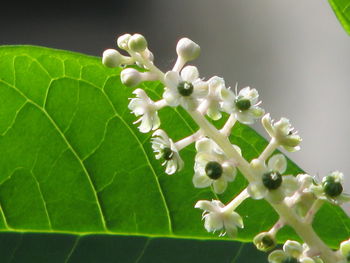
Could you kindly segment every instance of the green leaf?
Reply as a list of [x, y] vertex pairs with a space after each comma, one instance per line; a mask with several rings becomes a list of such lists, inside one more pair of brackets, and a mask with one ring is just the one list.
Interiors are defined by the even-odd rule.
[[329, 2], [338, 19], [347, 33], [350, 34], [350, 0], [329, 0]]
[[[0, 206], [0, 231], [4, 233], [61, 233], [79, 236], [90, 234], [120, 235], [215, 240], [228, 240], [206, 232], [201, 221], [201, 211], [193, 208], [197, 200], [218, 198], [210, 189], [195, 189], [192, 184], [194, 151], [193, 146], [180, 153], [185, 163], [185, 170], [172, 176], [166, 175], [162, 166], [154, 157], [149, 143], [150, 134], [141, 134], [133, 124], [135, 117], [129, 113], [127, 106], [132, 90], [123, 86], [119, 78], [120, 70], [104, 68], [99, 58], [63, 51], [31, 46], [6, 46], [0, 48]], [[244, 220], [245, 228], [239, 232], [238, 240], [249, 242], [258, 233], [269, 229], [277, 219], [277, 215], [265, 201], [246, 200], [238, 209]], [[325, 205], [317, 215], [314, 227], [319, 234], [331, 247], [337, 247], [339, 242], [349, 237], [350, 219], [340, 208]], [[163, 127], [175, 141], [186, 136], [198, 129], [186, 113], [180, 109], [166, 108], [160, 112]], [[249, 160], [256, 157], [268, 143], [250, 127], [237, 124], [231, 137], [232, 142], [240, 146], [245, 157]], [[246, 180], [239, 174], [237, 179], [220, 198], [225, 203], [246, 186]], [[154, 99], [162, 95], [162, 85], [153, 82], [142, 85]], [[291, 229], [285, 228], [278, 235], [279, 241], [298, 238]], [[288, 162], [288, 173], [295, 174], [303, 172], [293, 162]]]
[[252, 262], [267, 262], [266, 258], [266, 254], [259, 251], [251, 244], [228, 241], [209, 241], [176, 239], [162, 238], [156, 239], [147, 237], [100, 235], [81, 236], [50, 234], [26, 234], [8, 233], [0, 236], [0, 248], [1, 262], [23, 263], [24, 262], [47, 263], [60, 263], [64, 262], [75, 263], [113, 263], [117, 262], [128, 263], [160, 263], [199, 262], [203, 263], [222, 262], [229, 263]]

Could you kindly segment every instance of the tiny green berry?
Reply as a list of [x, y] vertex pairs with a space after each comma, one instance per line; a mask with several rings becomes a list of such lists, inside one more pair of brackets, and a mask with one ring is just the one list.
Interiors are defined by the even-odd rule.
[[190, 96], [193, 92], [193, 90], [194, 88], [192, 83], [185, 81], [181, 82], [180, 82], [177, 88], [178, 88], [178, 92], [183, 96]]
[[336, 197], [340, 195], [343, 191], [343, 187], [341, 183], [339, 182], [334, 182], [334, 178], [332, 182], [332, 180], [327, 180], [323, 183], [323, 187], [325, 194], [331, 197]]
[[167, 160], [171, 160], [173, 156], [173, 151], [168, 147], [167, 147], [163, 149], [163, 159]]
[[270, 190], [274, 190], [280, 187], [282, 183], [282, 177], [280, 173], [275, 171], [271, 171], [273, 172], [270, 172], [263, 174], [262, 179], [264, 186]]
[[239, 99], [239, 98], [235, 100], [235, 104], [238, 109], [242, 111], [248, 110], [251, 106], [251, 103], [249, 99]]
[[214, 180], [216, 180], [220, 178], [222, 176], [223, 170], [222, 165], [217, 162], [213, 161], [206, 163], [205, 171], [208, 177]]

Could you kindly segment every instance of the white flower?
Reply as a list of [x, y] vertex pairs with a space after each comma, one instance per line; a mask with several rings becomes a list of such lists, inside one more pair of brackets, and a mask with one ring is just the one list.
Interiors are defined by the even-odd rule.
[[[196, 148], [198, 153], [195, 158], [195, 165], [194, 167], [195, 173], [193, 177], [193, 183], [196, 188], [203, 188], [212, 185], [215, 193], [220, 194], [226, 190], [228, 183], [234, 180], [236, 175], [236, 169], [234, 165], [230, 162], [226, 156], [216, 143], [210, 139], [206, 138], [202, 138], [196, 142]], [[239, 146], [234, 146], [236, 150], [240, 152]]]
[[208, 80], [209, 92], [205, 100], [207, 100], [208, 105], [207, 112], [206, 112], [209, 117], [214, 120], [218, 120], [222, 117], [221, 110], [221, 105], [222, 99], [221, 97], [222, 89], [226, 89], [224, 79], [216, 76], [214, 76]]
[[206, 82], [202, 81], [199, 77], [198, 69], [194, 66], [187, 66], [183, 68], [180, 74], [175, 71], [168, 71], [165, 75], [166, 88], [163, 97], [170, 106], [177, 106], [181, 104], [184, 108], [192, 110], [196, 107], [198, 103], [198, 99], [202, 98], [207, 95], [208, 90], [208, 86]]
[[167, 135], [163, 130], [159, 129], [153, 133], [152, 144], [153, 151], [156, 153], [156, 159], [162, 159], [165, 161], [161, 164], [166, 167], [166, 168], [165, 172], [170, 175], [170, 174], [174, 174], [177, 170], [179, 171], [183, 168], [184, 164], [183, 160], [182, 160], [174, 143], [173, 142]]
[[149, 131], [158, 129], [160, 125], [160, 120], [158, 116], [157, 109], [154, 102], [148, 97], [144, 90], [140, 89], [137, 89], [132, 93], [136, 95], [136, 98], [132, 98], [129, 103], [128, 107], [132, 112], [136, 116], [142, 116], [133, 124], [141, 122], [141, 125], [137, 128], [139, 128], [140, 132], [145, 133], [149, 132]]
[[242, 89], [239, 93], [226, 89], [222, 89], [221, 96], [223, 100], [223, 104], [222, 106], [225, 111], [230, 114], [234, 114], [235, 118], [240, 122], [246, 124], [253, 124], [255, 119], [260, 118], [264, 114], [264, 110], [258, 106], [261, 102], [258, 101], [258, 93], [256, 89], [250, 89], [250, 86]]
[[350, 239], [342, 242], [341, 241], [339, 252], [340, 250], [340, 253], [344, 259], [343, 263], [348, 262], [350, 262]]
[[220, 236], [222, 236], [226, 234], [230, 237], [235, 237], [237, 233], [237, 227], [242, 228], [244, 227], [242, 218], [239, 214], [233, 211], [227, 210], [225, 209], [225, 205], [221, 202], [217, 200], [208, 201], [204, 200], [196, 202], [195, 208], [199, 208], [204, 210], [202, 219], [206, 220], [205, 221], [205, 229], [209, 232], [221, 231]]
[[335, 171], [330, 174], [322, 179], [322, 184], [320, 185], [313, 185], [311, 186], [309, 191], [311, 192], [319, 199], [327, 201], [336, 205], [340, 205], [346, 202], [350, 202], [350, 196], [347, 194], [343, 193], [343, 186], [342, 186], [344, 174], [338, 171]]
[[266, 114], [262, 119], [262, 123], [269, 135], [273, 138], [282, 146], [288, 151], [292, 152], [300, 149], [299, 145], [302, 140], [298, 134], [297, 136], [297, 133], [291, 125], [289, 120], [285, 118], [281, 118], [278, 122], [273, 122], [275, 121], [271, 119], [270, 114]]
[[281, 154], [276, 154], [269, 159], [267, 167], [261, 160], [255, 159], [251, 162], [251, 166], [255, 174], [255, 181], [251, 182], [247, 188], [248, 192], [253, 199], [261, 199], [267, 197], [273, 202], [279, 202], [283, 200], [285, 196], [289, 196], [293, 194], [299, 187], [297, 179], [291, 175], [281, 175], [286, 171], [287, 163], [285, 157]]
[[315, 263], [315, 259], [305, 256], [303, 252], [308, 248], [302, 246], [299, 242], [289, 240], [287, 241], [286, 241], [283, 247], [283, 250], [276, 250], [271, 253], [268, 257], [268, 261], [271, 263], [282, 263], [287, 262], [294, 263], [292, 262], [299, 263]]

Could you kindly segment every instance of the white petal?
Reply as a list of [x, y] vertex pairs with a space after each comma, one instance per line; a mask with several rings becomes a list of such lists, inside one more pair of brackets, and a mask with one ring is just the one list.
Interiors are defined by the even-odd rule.
[[287, 166], [287, 162], [285, 156], [281, 154], [275, 154], [269, 159], [268, 164], [268, 169], [271, 171], [276, 171], [282, 174], [286, 171]]
[[236, 176], [236, 172], [237, 172], [236, 168], [231, 165], [227, 163], [223, 163], [225, 164], [222, 164], [223, 171], [223, 175], [222, 175], [225, 179], [226, 181], [230, 182], [234, 181], [234, 180]]
[[193, 183], [196, 188], [203, 188], [207, 187], [211, 185], [211, 181], [212, 181], [208, 176], [197, 173], [195, 173], [192, 180]]
[[166, 86], [167, 86], [172, 89], [177, 89], [178, 84], [181, 82], [181, 79], [178, 73], [178, 72], [173, 71], [169, 71], [164, 75]]
[[273, 251], [273, 252], [269, 254], [268, 259], [269, 263], [281, 263], [284, 259], [288, 257], [284, 251], [280, 250], [277, 250]]
[[251, 107], [248, 111], [248, 112], [252, 117], [252, 118], [256, 119], [262, 117], [264, 115], [265, 111], [265, 110], [257, 106], [255, 106]]
[[146, 133], [152, 130], [153, 125], [152, 120], [148, 114], [146, 114], [142, 117], [142, 121], [141, 124], [138, 128], [140, 132], [145, 133]]
[[155, 130], [159, 128], [161, 123], [160, 124], [160, 119], [157, 112], [155, 112], [152, 116], [152, 123], [153, 125], [152, 130]]
[[235, 116], [238, 121], [244, 124], [248, 125], [253, 124], [255, 120], [253, 116], [252, 118], [252, 114], [251, 116], [248, 111], [245, 111], [241, 112], [236, 112], [236, 116]]
[[299, 258], [303, 251], [302, 245], [299, 242], [295, 241], [287, 240], [283, 246], [283, 250], [285, 251], [287, 255], [297, 258]]
[[[152, 135], [152, 137], [160, 137], [162, 140], [162, 142], [164, 142], [166, 146], [170, 146], [170, 143], [169, 138], [165, 131], [161, 129], [159, 129], [155, 131]], [[153, 138], [155, 139], [157, 138]]]
[[178, 152], [176, 152], [178, 151], [174, 152], [174, 156], [173, 158], [177, 164], [177, 170], [180, 171], [183, 169], [184, 165], [184, 163], [180, 156]]
[[311, 175], [305, 174], [298, 174], [297, 177], [297, 179], [300, 185], [302, 185], [306, 188], [308, 188], [313, 182], [313, 177]]
[[199, 208], [206, 211], [215, 212], [219, 212], [220, 210], [220, 208], [216, 205], [214, 204], [217, 204], [206, 200], [201, 200], [196, 203], [195, 208]]
[[233, 212], [225, 218], [225, 227], [226, 229], [230, 227], [235, 227], [244, 228], [243, 220], [241, 216], [237, 213], [235, 212]]
[[165, 172], [170, 175], [175, 173], [177, 169], [177, 165], [175, 161], [173, 160], [168, 160], [166, 163], [166, 168]]
[[165, 90], [163, 94], [163, 97], [168, 105], [174, 107], [179, 105], [180, 103], [180, 95], [176, 92], [175, 92], [169, 88], [165, 88]]
[[183, 68], [181, 72], [181, 77], [184, 81], [191, 82], [191, 83], [197, 79], [199, 78], [199, 73], [197, 67], [193, 66], [187, 66]]
[[221, 86], [225, 86], [225, 82], [223, 78], [216, 76], [213, 77], [208, 80], [208, 82], [210, 89], [216, 90], [217, 88]]
[[265, 197], [268, 192], [268, 190], [262, 183], [262, 182], [257, 181], [249, 184], [247, 190], [252, 199], [261, 199]]
[[208, 86], [207, 82], [203, 81], [198, 79], [198, 80], [193, 83], [194, 89], [192, 96], [196, 98], [203, 98], [207, 96], [208, 94]]
[[214, 180], [212, 184], [213, 184], [214, 192], [218, 194], [221, 194], [226, 190], [227, 186], [227, 181], [223, 178], [221, 178], [217, 180]]
[[220, 111], [220, 106], [218, 102], [216, 101], [212, 101], [210, 104], [210, 105], [207, 111], [207, 114], [211, 119], [215, 120], [219, 120], [222, 116], [221, 112]]
[[282, 176], [283, 181], [281, 186], [286, 196], [290, 196], [291, 195], [297, 190], [298, 190], [299, 186], [298, 182], [296, 178], [297, 177], [295, 177], [291, 175], [286, 175], [288, 176]]
[[209, 213], [205, 218], [205, 227], [208, 232], [211, 232], [222, 229], [223, 227], [223, 221], [220, 214], [214, 213]]
[[195, 145], [195, 147], [198, 153], [199, 152], [211, 152], [213, 147], [213, 143], [212, 140], [211, 140], [207, 138], [203, 138], [199, 140], [198, 140]]
[[128, 107], [132, 112], [135, 116], [139, 116], [144, 114], [145, 110], [145, 106], [144, 108], [145, 103], [141, 100], [137, 98], [132, 98], [134, 99], [131, 99], [129, 104]]
[[199, 152], [196, 154], [195, 161], [196, 162], [200, 163], [204, 163], [205, 166], [207, 164], [205, 163], [212, 161], [216, 161], [216, 159], [214, 155], [210, 153], [206, 152]]
[[275, 132], [273, 127], [271, 118], [269, 113], [268, 113], [264, 115], [262, 119], [262, 124], [270, 136], [273, 137], [275, 136]]

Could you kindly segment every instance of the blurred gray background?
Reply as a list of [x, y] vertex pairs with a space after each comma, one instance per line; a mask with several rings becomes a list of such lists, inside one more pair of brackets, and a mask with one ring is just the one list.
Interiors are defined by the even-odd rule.
[[[180, 0], [174, 1], [155, 0], [151, 1], [100, 1], [93, 4], [76, 1], [47, 2], [46, 6], [31, 1], [20, 6], [14, 1], [3, 7], [0, 19], [0, 44], [31, 44], [71, 50], [100, 56], [104, 49], [114, 47], [115, 36], [128, 32], [140, 32], [147, 37], [150, 47], [156, 57], [156, 62], [164, 71], [171, 68], [176, 58], [175, 47], [178, 39], [186, 35], [202, 46], [202, 55], [194, 64], [198, 66], [202, 77], [221, 76], [225, 78], [227, 85], [234, 86], [237, 81], [240, 87], [249, 86], [258, 89], [265, 109], [276, 119], [284, 116], [290, 119], [303, 138], [302, 148], [300, 152], [288, 155], [310, 174], [322, 176], [333, 170], [341, 170], [346, 176], [346, 191], [350, 193], [350, 163], [349, 159], [350, 143], [350, 122], [348, 97], [350, 93], [350, 37], [344, 32], [327, 1], [313, 0], [304, 1], [298, 0]], [[264, 134], [263, 130], [256, 126]]]

